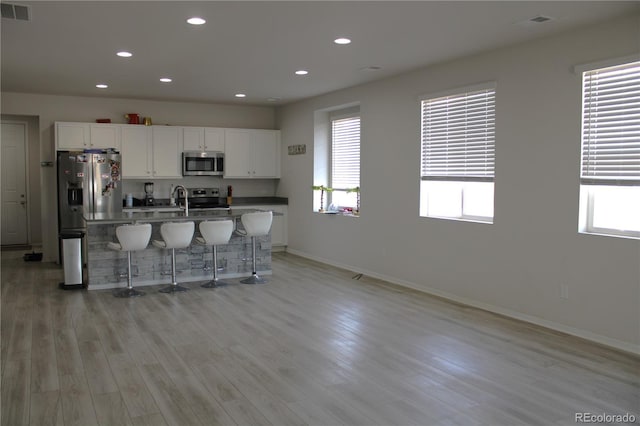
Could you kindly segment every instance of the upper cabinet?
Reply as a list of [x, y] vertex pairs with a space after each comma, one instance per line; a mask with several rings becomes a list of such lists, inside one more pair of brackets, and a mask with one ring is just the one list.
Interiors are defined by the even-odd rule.
[[184, 151], [215, 151], [224, 152], [224, 128], [192, 127], [183, 127], [183, 143]]
[[153, 165], [152, 174], [154, 178], [170, 178], [174, 177], [178, 178], [182, 178], [181, 164], [182, 142], [182, 134], [180, 127], [160, 126], [153, 126], [152, 131], [153, 159], [152, 163]]
[[149, 126], [139, 125], [65, 122], [55, 122], [55, 138], [56, 150], [74, 150], [114, 148], [122, 153], [122, 177], [136, 179], [151, 178], [182, 178], [181, 155], [183, 151], [216, 151], [225, 153], [225, 167], [224, 178], [280, 178], [280, 130], [214, 128], [210, 127], [164, 126]]
[[120, 125], [110, 124], [61, 122], [55, 122], [55, 132], [56, 150], [68, 150], [100, 148], [104, 149], [111, 148], [119, 150], [121, 146]]
[[182, 135], [179, 127], [161, 126], [146, 126], [124, 125], [122, 129], [122, 178], [181, 178], [180, 156], [182, 149]]
[[97, 124], [90, 124], [90, 140], [91, 148], [114, 148], [119, 151], [121, 147], [121, 139], [120, 126], [108, 124], [95, 123]]
[[276, 130], [234, 129], [226, 129], [224, 138], [225, 142], [225, 178], [280, 178], [280, 132]]
[[225, 152], [225, 132], [223, 128], [204, 128], [205, 148], [206, 151], [214, 151]]
[[126, 125], [122, 129], [122, 147], [121, 151], [122, 157], [122, 178], [152, 178], [152, 135], [151, 128], [147, 126]]
[[79, 123], [55, 122], [56, 138], [56, 150], [79, 149], [90, 148], [90, 123]]

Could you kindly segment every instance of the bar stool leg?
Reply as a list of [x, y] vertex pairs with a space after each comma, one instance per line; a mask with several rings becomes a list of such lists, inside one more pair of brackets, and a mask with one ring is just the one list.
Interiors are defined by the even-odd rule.
[[176, 277], [176, 267], [175, 248], [171, 248], [172, 252], [171, 254], [172, 260], [172, 284], [158, 291], [162, 293], [171, 293], [188, 291], [189, 289], [178, 284]]
[[213, 245], [213, 273], [213, 279], [210, 281], [201, 285], [201, 287], [206, 288], [215, 288], [227, 286], [228, 284], [227, 282], [219, 280], [217, 274], [218, 267], [217, 260], [217, 245]]
[[252, 235], [252, 276], [240, 281], [241, 283], [246, 284], [265, 284], [269, 281], [257, 275], [256, 269], [256, 237]]
[[145, 293], [134, 289], [132, 283], [131, 251], [127, 251], [128, 270], [127, 281], [127, 288], [116, 291], [113, 295], [116, 297], [123, 298], [142, 296]]

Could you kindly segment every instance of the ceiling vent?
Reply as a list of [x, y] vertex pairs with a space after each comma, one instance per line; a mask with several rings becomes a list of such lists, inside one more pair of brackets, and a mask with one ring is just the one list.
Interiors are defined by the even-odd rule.
[[5, 3], [0, 4], [2, 18], [5, 18], [15, 20], [30, 21], [31, 17], [30, 8], [27, 6], [15, 4]]
[[528, 20], [531, 22], [536, 23], [542, 23], [547, 22], [553, 20], [553, 18], [547, 16], [539, 15]]

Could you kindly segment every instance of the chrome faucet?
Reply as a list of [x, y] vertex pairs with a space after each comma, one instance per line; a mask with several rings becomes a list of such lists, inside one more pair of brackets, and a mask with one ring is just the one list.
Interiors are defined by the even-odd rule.
[[177, 185], [174, 189], [173, 193], [171, 194], [175, 196], [175, 192], [179, 189], [181, 188], [184, 194], [184, 204], [185, 202], [184, 208], [185, 212], [185, 216], [188, 216], [188, 190], [182, 185]]

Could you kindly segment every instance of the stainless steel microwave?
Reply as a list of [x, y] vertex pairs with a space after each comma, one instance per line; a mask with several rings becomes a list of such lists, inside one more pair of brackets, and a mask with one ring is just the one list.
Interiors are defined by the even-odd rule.
[[211, 151], [204, 152], [192, 151], [185, 151], [182, 155], [182, 172], [183, 176], [205, 176], [222, 175], [224, 171], [224, 153]]

